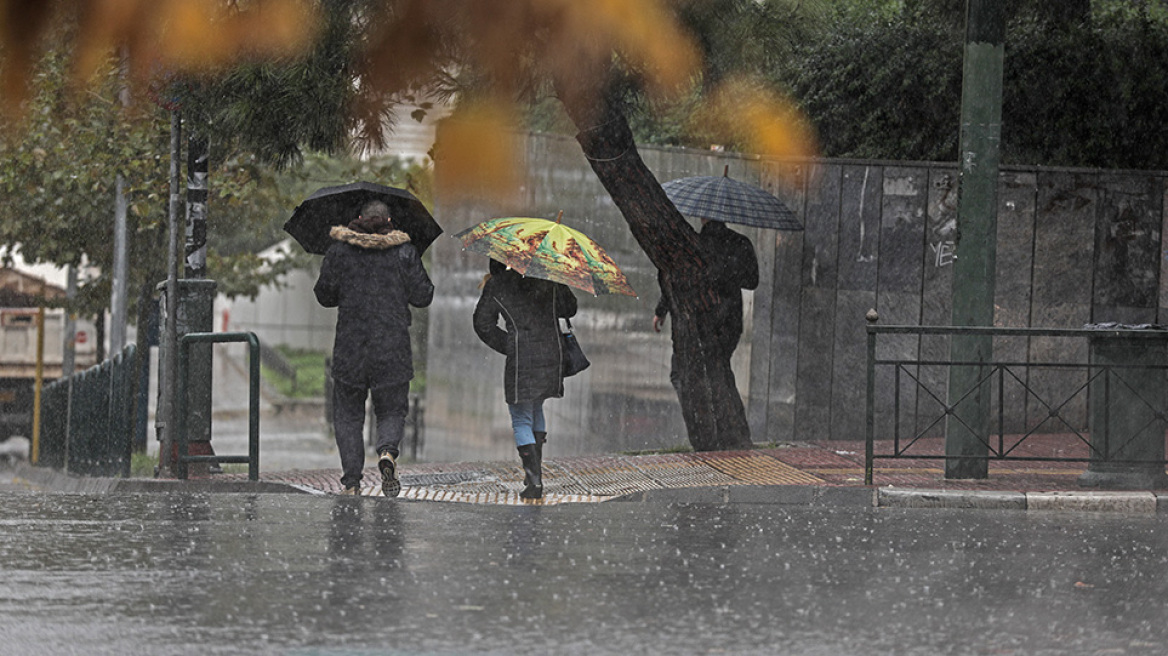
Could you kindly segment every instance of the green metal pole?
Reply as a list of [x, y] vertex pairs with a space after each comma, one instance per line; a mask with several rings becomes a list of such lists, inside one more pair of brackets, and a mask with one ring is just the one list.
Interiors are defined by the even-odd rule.
[[874, 472], [875, 407], [875, 363], [877, 351], [876, 334], [873, 329], [878, 319], [878, 315], [875, 310], [871, 308], [866, 315], [867, 325], [867, 377], [866, 400], [865, 475], [864, 481], [866, 485], [873, 485]]
[[168, 246], [167, 279], [161, 288], [166, 289], [159, 315], [165, 320], [160, 332], [158, 408], [156, 426], [160, 447], [158, 478], [171, 478], [174, 474], [177, 419], [176, 410], [176, 376], [178, 337], [178, 314], [180, 243], [179, 238], [180, 178], [181, 118], [177, 110], [171, 110], [168, 228]]
[[[1004, 1], [1000, 0], [967, 0], [959, 163], [958, 230], [954, 269], [952, 323], [956, 326], [992, 326], [994, 315], [997, 191], [1000, 155], [1001, 116], [1005, 29]], [[981, 364], [950, 367], [949, 404], [953, 409], [946, 426], [946, 478], [986, 478], [988, 474], [988, 450], [991, 421], [990, 408], [991, 384], [984, 374], [987, 363], [992, 360], [992, 336], [956, 336], [951, 339], [950, 355], [953, 362], [972, 362]]]

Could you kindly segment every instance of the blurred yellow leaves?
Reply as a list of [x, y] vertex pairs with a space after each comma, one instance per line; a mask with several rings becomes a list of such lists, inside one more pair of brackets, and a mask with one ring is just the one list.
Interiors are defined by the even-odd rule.
[[[353, 82], [363, 96], [354, 104], [355, 114], [377, 124], [381, 115], [379, 102], [407, 94], [437, 79], [472, 70], [479, 81], [478, 99], [445, 128], [436, 152], [443, 160], [444, 189], [496, 189], [509, 194], [518, 180], [514, 133], [522, 114], [515, 101], [538, 79], [553, 81], [563, 100], [582, 108], [599, 101], [614, 63], [637, 76], [657, 101], [683, 96], [702, 78], [702, 60], [696, 40], [676, 21], [669, 0], [383, 0], [354, 22], [358, 78]], [[0, 0], [0, 52], [3, 56], [0, 84], [3, 107], [10, 112], [22, 106], [42, 38], [62, 24], [77, 24], [71, 63], [77, 79], [87, 79], [117, 53], [125, 54], [131, 76], [139, 80], [173, 72], [213, 72], [243, 61], [294, 55], [308, 50], [322, 25], [319, 9], [326, 0]], [[807, 123], [790, 103], [762, 84], [739, 78], [725, 82], [705, 98], [693, 118], [694, 132], [765, 155], [797, 158], [815, 155], [815, 140]]]
[[0, 0], [0, 51], [4, 56], [0, 73], [0, 91], [3, 95], [0, 100], [6, 108], [15, 107], [27, 94], [25, 82], [35, 62], [38, 36], [51, 24], [53, 12], [49, 2]]
[[170, 0], [164, 3], [157, 0], [135, 0], [153, 8], [159, 15], [158, 24], [160, 29], [155, 44], [167, 44], [158, 50], [156, 59], [162, 67], [189, 71], [227, 66], [243, 57], [268, 57], [295, 54], [306, 48], [314, 35], [315, 16], [309, 5], [299, 0], [268, 0], [264, 2], [242, 3], [248, 9], [238, 12], [224, 12], [220, 3], [203, 0]]
[[429, 72], [447, 49], [457, 50], [466, 63], [507, 94], [525, 85], [532, 70], [541, 70], [566, 83], [581, 82], [595, 86], [598, 80], [588, 79], [585, 72], [610, 62], [615, 52], [632, 68], [642, 72], [652, 88], [680, 87], [697, 73], [700, 61], [694, 40], [683, 31], [661, 0], [398, 0], [386, 3], [391, 15], [372, 32], [367, 52], [367, 75], [388, 92], [399, 91]]
[[396, 20], [377, 32], [367, 53], [367, 76], [379, 88], [394, 94], [426, 77], [453, 35], [466, 64], [485, 80], [485, 95], [443, 125], [434, 156], [442, 161], [438, 186], [442, 194], [491, 196], [496, 202], [508, 203], [517, 196], [519, 179], [516, 143], [517, 118], [522, 114], [515, 101], [534, 76], [550, 78], [569, 102], [593, 103], [600, 99], [614, 55], [626, 67], [640, 74], [649, 89], [662, 98], [685, 89], [700, 70], [700, 58], [692, 37], [683, 31], [661, 0], [402, 0], [394, 4]]
[[514, 122], [515, 110], [510, 104], [496, 100], [483, 100], [463, 108], [457, 117], [444, 121], [438, 135], [438, 140], [434, 147], [434, 157], [442, 161], [435, 182], [440, 194], [454, 196], [476, 195], [500, 205], [509, 206], [521, 200], [517, 127]]
[[0, 43], [6, 54], [3, 72], [4, 109], [11, 114], [28, 95], [28, 85], [40, 40], [57, 25], [76, 22], [77, 28], [76, 48], [72, 58], [75, 79], [86, 80], [117, 52], [123, 52], [130, 63], [130, 74], [140, 79], [163, 72], [202, 72], [226, 66], [245, 59], [282, 56], [299, 52], [310, 44], [317, 23], [312, 3], [307, 0], [242, 0], [235, 2], [211, 0], [0, 0]]
[[[714, 140], [736, 144], [739, 149], [764, 156], [786, 159], [804, 159], [818, 155], [818, 146], [812, 126], [793, 103], [766, 85], [741, 77], [728, 79], [707, 95], [692, 117], [693, 123]], [[789, 184], [797, 184], [798, 180], [784, 180]], [[796, 171], [785, 166], [783, 170]]]
[[582, 64], [607, 61], [616, 51], [630, 68], [641, 72], [650, 89], [663, 97], [680, 92], [699, 71], [701, 63], [696, 44], [690, 35], [682, 31], [674, 18], [658, 0], [594, 0], [587, 2], [572, 0], [532, 0], [558, 19], [541, 58], [550, 63], [551, 71], [569, 79], [580, 72]]
[[[693, 37], [682, 29], [664, 1], [654, 0], [408, 0], [401, 16], [423, 21], [438, 8], [462, 17], [472, 65], [492, 83], [490, 100], [466, 113], [459, 124], [446, 126], [438, 154], [448, 175], [437, 182], [444, 193], [511, 195], [517, 176], [514, 143], [499, 134], [515, 129], [513, 117], [521, 113], [512, 100], [534, 69], [553, 79], [562, 101], [586, 106], [600, 99], [615, 55], [622, 66], [639, 75], [655, 100], [668, 102], [684, 95], [702, 76], [701, 60]], [[769, 86], [757, 80], [729, 78], [706, 96], [690, 119], [694, 133], [762, 155], [783, 158], [805, 158], [817, 155], [817, 144], [810, 125], [794, 105]], [[390, 50], [391, 40], [385, 40], [369, 61], [375, 67], [408, 61], [420, 54]], [[441, 23], [434, 21], [409, 38], [413, 43], [442, 41], [435, 36]]]

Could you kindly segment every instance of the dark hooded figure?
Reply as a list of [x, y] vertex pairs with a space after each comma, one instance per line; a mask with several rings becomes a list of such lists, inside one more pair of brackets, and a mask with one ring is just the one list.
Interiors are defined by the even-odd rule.
[[395, 466], [408, 409], [409, 384], [413, 376], [410, 336], [411, 306], [421, 308], [431, 304], [434, 287], [407, 233], [394, 229], [387, 206], [378, 200], [364, 205], [359, 218], [344, 226], [333, 226], [330, 234], [335, 241], [326, 253], [314, 291], [321, 306], [339, 308], [333, 353], [332, 376], [334, 383], [333, 424], [343, 471], [341, 480], [345, 494], [359, 494], [365, 459], [364, 441], [365, 399], [372, 396], [377, 428], [376, 449], [384, 496], [397, 496], [401, 489]]
[[[577, 301], [570, 289], [562, 284], [521, 275], [495, 260], [491, 260], [488, 276], [473, 315], [473, 326], [478, 337], [492, 349], [506, 356], [503, 382], [506, 401], [510, 412], [515, 442], [525, 471], [525, 488], [521, 493], [522, 498], [541, 498], [543, 493], [542, 478], [542, 453], [547, 431], [543, 410], [544, 399], [563, 397], [563, 351], [559, 318], [570, 318], [577, 313]], [[506, 328], [497, 325], [501, 317]]]
[[[699, 239], [699, 247], [706, 262], [704, 277], [706, 284], [710, 285], [720, 301], [715, 318], [710, 322], [715, 328], [715, 343], [711, 345], [725, 370], [729, 372], [729, 362], [743, 332], [743, 303], [742, 290], [755, 290], [759, 283], [759, 276], [757, 258], [752, 244], [749, 238], [732, 230], [722, 222], [703, 219]], [[653, 329], [659, 332], [664, 319], [672, 310], [672, 300], [663, 285], [660, 299], [656, 307], [653, 319]], [[678, 375], [675, 362], [669, 375], [674, 386], [678, 387]]]

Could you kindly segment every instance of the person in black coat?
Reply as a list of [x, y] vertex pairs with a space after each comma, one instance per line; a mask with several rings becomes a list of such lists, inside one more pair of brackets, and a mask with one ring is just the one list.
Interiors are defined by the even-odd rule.
[[[707, 266], [703, 274], [718, 298], [717, 313], [710, 324], [714, 327], [716, 356], [727, 366], [743, 332], [743, 305], [742, 290], [755, 290], [759, 283], [758, 263], [752, 242], [745, 236], [732, 230], [722, 222], [703, 219], [699, 239], [699, 248]], [[672, 301], [666, 289], [662, 286], [660, 299], [656, 307], [653, 322], [654, 331], [659, 332], [666, 316], [672, 311]], [[679, 385], [675, 356], [670, 375], [671, 382], [676, 389]]]
[[[559, 318], [570, 318], [577, 313], [577, 301], [570, 289], [562, 284], [521, 275], [492, 258], [482, 293], [473, 313], [473, 326], [477, 335], [487, 346], [506, 356], [504, 372], [504, 391], [511, 417], [515, 441], [525, 472], [525, 488], [521, 493], [522, 498], [542, 498], [542, 447], [546, 440], [546, 424], [543, 412], [544, 399], [563, 397], [563, 350]], [[505, 329], [498, 326], [500, 317], [504, 320]]]
[[384, 496], [397, 496], [401, 489], [395, 466], [408, 409], [409, 384], [414, 374], [409, 330], [412, 307], [427, 307], [432, 301], [434, 287], [407, 233], [394, 229], [386, 204], [375, 200], [364, 207], [359, 218], [345, 226], [333, 226], [330, 234], [335, 241], [326, 252], [314, 293], [321, 306], [339, 308], [333, 354], [332, 374], [334, 390], [333, 425], [343, 470], [341, 481], [346, 494], [359, 494], [365, 459], [363, 435], [366, 397], [372, 396], [377, 428], [376, 449]]

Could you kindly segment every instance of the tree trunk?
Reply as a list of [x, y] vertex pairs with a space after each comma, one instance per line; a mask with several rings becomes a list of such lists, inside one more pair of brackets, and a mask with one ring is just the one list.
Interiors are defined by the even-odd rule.
[[678, 395], [690, 443], [696, 451], [706, 451], [750, 448], [752, 444], [744, 407], [730, 367], [728, 354], [722, 353], [714, 334], [717, 298], [704, 284], [702, 259], [699, 252], [697, 234], [671, 203], [657, 180], [640, 157], [626, 118], [620, 109], [603, 100], [598, 107], [565, 101], [566, 110], [578, 129], [577, 139], [592, 168], [624, 217], [638, 243], [662, 274], [662, 281], [674, 301], [671, 320], [674, 360], [680, 379]]

